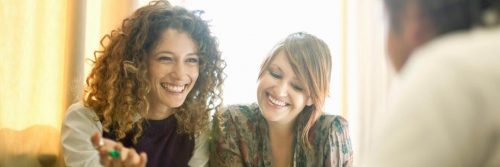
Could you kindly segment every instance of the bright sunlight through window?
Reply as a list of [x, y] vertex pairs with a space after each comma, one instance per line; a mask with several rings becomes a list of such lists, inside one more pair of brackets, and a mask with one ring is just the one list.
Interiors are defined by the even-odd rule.
[[[210, 21], [211, 29], [219, 41], [220, 49], [227, 64], [226, 71], [227, 77], [224, 88], [224, 104], [247, 103], [256, 102], [256, 95], [257, 77], [260, 66], [264, 58], [278, 42], [284, 38], [289, 34], [300, 31], [304, 31], [317, 36], [325, 41], [329, 46], [333, 56], [333, 68], [330, 97], [327, 101], [326, 112], [330, 113], [339, 114], [340, 106], [340, 88], [339, 84], [340, 70], [340, 39], [340, 5], [338, 0], [286, 0], [258, 0], [246, 1], [224, 0], [212, 0], [208, 1], [204, 0], [175, 0], [170, 2], [176, 5], [182, 6], [192, 10], [204, 10], [203, 18]], [[150, 1], [142, 0], [139, 6], [147, 4]]]

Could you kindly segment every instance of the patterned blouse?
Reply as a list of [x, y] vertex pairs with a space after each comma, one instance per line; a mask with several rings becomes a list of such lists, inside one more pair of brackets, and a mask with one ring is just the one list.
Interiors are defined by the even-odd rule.
[[[268, 133], [268, 128], [267, 123], [260, 111], [258, 105], [254, 103], [250, 105], [237, 105], [229, 106], [222, 115], [222, 123], [214, 123], [214, 132], [210, 162], [212, 166], [223, 166], [268, 167], [272, 167], [272, 156]], [[340, 116], [328, 115], [322, 115], [310, 130], [309, 137], [313, 150], [310, 151], [301, 144], [300, 136], [310, 114], [310, 111], [302, 111], [298, 116], [295, 126], [293, 150], [293, 161], [292, 166], [297, 167], [348, 167], [352, 166], [353, 154], [348, 128], [347, 121]], [[222, 126], [222, 132], [215, 130]]]

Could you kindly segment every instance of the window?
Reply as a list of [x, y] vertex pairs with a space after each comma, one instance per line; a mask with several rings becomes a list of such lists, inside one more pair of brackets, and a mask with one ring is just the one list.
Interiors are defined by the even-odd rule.
[[[203, 16], [205, 20], [209, 20], [212, 31], [219, 41], [219, 47], [222, 52], [223, 57], [227, 63], [226, 71], [227, 76], [224, 87], [224, 104], [249, 103], [256, 102], [256, 83], [258, 73], [261, 63], [274, 46], [289, 34], [300, 31], [304, 31], [317, 36], [322, 39], [329, 45], [333, 58], [333, 68], [330, 97], [327, 101], [326, 111], [330, 113], [340, 114], [340, 85], [340, 72], [341, 68], [338, 64], [341, 58], [340, 43], [341, 39], [340, 32], [340, 2], [337, 0], [331, 0], [327, 1], [323, 0], [274, 0], [270, 1], [266, 0], [239, 1], [229, 0], [213, 0], [209, 1], [203, 0], [180, 0], [176, 1], [170, 1], [172, 4], [182, 6], [192, 10], [202, 10], [205, 12]], [[140, 7], [146, 4], [150, 1], [144, 0], [139, 3]]]

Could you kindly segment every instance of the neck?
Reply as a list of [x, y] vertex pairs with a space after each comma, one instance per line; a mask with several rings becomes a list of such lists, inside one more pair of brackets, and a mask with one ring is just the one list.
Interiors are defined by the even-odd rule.
[[166, 118], [172, 115], [173, 114], [172, 109], [164, 105], [159, 103], [154, 103], [156, 104], [151, 104], [150, 107], [149, 111], [146, 117], [147, 119], [156, 120], [161, 120]]
[[293, 136], [293, 123], [284, 123], [284, 124], [272, 122], [268, 122], [269, 129], [269, 133], [270, 137], [274, 137], [272, 136], [279, 137], [288, 137]]
[[273, 166], [282, 167], [287, 167], [291, 164], [293, 157], [293, 149], [292, 147], [294, 139], [293, 128], [293, 123], [283, 124], [273, 123], [269, 123], [269, 139], [271, 147], [271, 151], [273, 159]]

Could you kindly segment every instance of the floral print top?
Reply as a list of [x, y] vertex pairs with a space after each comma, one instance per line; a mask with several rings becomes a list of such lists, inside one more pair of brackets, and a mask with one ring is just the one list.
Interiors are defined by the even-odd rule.
[[[212, 166], [223, 166], [268, 167], [272, 167], [272, 156], [268, 133], [268, 125], [261, 113], [258, 105], [254, 103], [250, 105], [233, 105], [226, 108], [219, 123], [215, 118], [214, 128], [214, 133], [212, 137], [212, 142], [210, 162]], [[321, 115], [309, 132], [309, 139], [312, 147], [312, 151], [301, 144], [301, 137], [302, 131], [310, 115], [310, 111], [302, 111], [297, 117], [294, 129], [293, 160], [291, 166], [298, 167], [347, 167], [352, 166], [353, 158], [353, 153], [350, 140], [347, 121], [340, 116], [328, 115]]]

